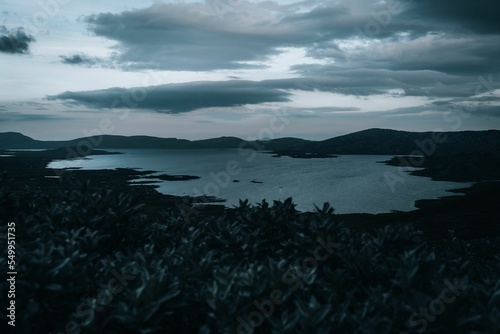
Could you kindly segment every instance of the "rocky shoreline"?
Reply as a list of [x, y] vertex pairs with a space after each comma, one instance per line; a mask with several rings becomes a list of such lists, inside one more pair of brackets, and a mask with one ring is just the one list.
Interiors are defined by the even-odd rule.
[[491, 181], [500, 180], [500, 152], [488, 152], [481, 151], [473, 153], [446, 155], [435, 155], [418, 157], [406, 156], [398, 156], [384, 162], [388, 165], [399, 167], [415, 167], [424, 169], [410, 172], [411, 175], [429, 177], [437, 181], [472, 182]]
[[[51, 161], [66, 159], [66, 150], [26, 151], [6, 151], [0, 150], [0, 155], [6, 155], [0, 158], [3, 187], [11, 192], [28, 187], [33, 190], [56, 195], [60, 192], [80, 188], [83, 182], [88, 182], [88, 187], [93, 190], [100, 190], [105, 189], [128, 193], [131, 192], [135, 195], [140, 197], [144, 204], [147, 212], [152, 212], [163, 209], [184, 208], [201, 201], [198, 197], [181, 197], [162, 194], [156, 191], [157, 186], [153, 180], [136, 181], [143, 179], [158, 179], [175, 182], [198, 178], [198, 176], [182, 175], [154, 175], [155, 171], [143, 171], [127, 168], [123, 168], [96, 170], [87, 170], [71, 168], [61, 169], [52, 169], [47, 167]], [[219, 213], [223, 211], [224, 205], [205, 205], [207, 214]], [[208, 197], [202, 199], [204, 203], [217, 203], [221, 200]], [[80, 158], [91, 155], [107, 154], [108, 152], [95, 150]]]

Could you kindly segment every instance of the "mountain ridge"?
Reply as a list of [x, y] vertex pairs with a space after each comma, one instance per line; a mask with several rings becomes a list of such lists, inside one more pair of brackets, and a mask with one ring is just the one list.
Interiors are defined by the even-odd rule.
[[238, 137], [228, 136], [199, 140], [192, 140], [138, 135], [134, 136], [112, 135], [92, 136], [60, 141], [41, 141], [17, 132], [8, 132], [0, 133], [0, 149], [53, 149], [67, 146], [74, 147], [101, 149], [213, 149], [246, 148], [278, 152], [282, 151], [308, 153], [331, 154], [366, 154], [395, 155], [399, 154], [410, 155], [422, 153], [455, 154], [471, 152], [494, 151], [500, 152], [500, 130], [437, 132], [410, 132], [390, 129], [372, 128], [319, 141], [315, 141], [292, 137], [279, 138], [268, 140], [246, 141]]

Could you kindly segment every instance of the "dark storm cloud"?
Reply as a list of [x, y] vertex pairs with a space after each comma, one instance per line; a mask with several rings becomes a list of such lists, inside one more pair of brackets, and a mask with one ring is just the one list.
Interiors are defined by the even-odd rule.
[[[105, 13], [91, 16], [86, 19], [90, 30], [96, 34], [119, 42], [118, 48], [121, 52], [119, 59], [127, 68], [152, 68], [182, 70], [200, 70], [250, 68], [260, 67], [258, 65], [241, 63], [247, 61], [258, 61], [278, 52], [274, 48], [281, 43], [276, 42], [277, 37], [267, 33], [266, 29], [271, 23], [265, 24], [261, 27], [252, 27], [240, 24], [237, 16], [227, 21], [212, 11], [210, 7], [199, 4], [156, 4], [151, 7], [117, 14]], [[253, 19], [255, 23], [262, 22], [264, 19], [256, 15]]]
[[446, 111], [451, 112], [461, 112], [466, 114], [464, 115], [470, 115], [478, 117], [489, 117], [500, 118], [500, 106], [482, 105], [476, 105], [472, 106], [464, 105], [447, 106]]
[[[89, 30], [96, 35], [115, 41], [117, 54], [107, 60], [82, 54], [61, 56], [62, 63], [87, 66], [108, 66], [112, 63], [126, 70], [150, 68], [156, 69], [201, 71], [224, 69], [241, 69], [263, 67], [268, 56], [280, 53], [282, 47], [303, 47], [309, 57], [325, 61], [321, 64], [291, 66], [298, 78], [258, 81], [231, 81], [165, 85], [136, 90], [145, 92], [146, 99], [123, 103], [123, 97], [131, 94], [130, 90], [118, 88], [88, 92], [66, 92], [50, 98], [107, 109], [116, 101], [122, 101], [119, 106], [179, 113], [207, 107], [221, 107], [268, 102], [283, 102], [288, 100], [288, 90], [318, 91], [361, 96], [380, 94], [395, 96], [410, 96], [465, 99], [477, 94], [478, 76], [500, 77], [500, 49], [498, 23], [494, 17], [500, 6], [491, 1], [399, 0], [373, 2], [368, 0], [336, 1], [308, 1], [284, 6], [274, 2], [251, 3], [243, 0], [232, 1], [208, 0], [204, 3], [157, 3], [149, 7], [116, 13], [102, 13], [85, 17]], [[377, 27], [367, 32], [366, 27]]]
[[[447, 111], [462, 111], [475, 116], [481, 116], [500, 117], [500, 104], [497, 103], [500, 102], [500, 97], [496, 96], [483, 96], [481, 97], [475, 97], [471, 99], [456, 99], [444, 101], [435, 101], [430, 104], [429, 107], [434, 110]], [[496, 103], [496, 105], [491, 103], [491, 102]]]
[[[500, 4], [490, 0], [471, 1], [431, 0], [394, 0], [382, 2], [364, 0], [342, 1], [312, 1], [283, 6], [274, 2], [252, 3], [245, 1], [229, 2], [214, 0], [203, 3], [154, 4], [150, 7], [117, 13], [102, 13], [86, 17], [89, 30], [97, 35], [117, 42], [118, 55], [116, 59], [124, 69], [149, 68], [175, 70], [193, 70], [240, 69], [262, 67], [262, 62], [270, 56], [280, 53], [282, 47], [304, 47], [309, 56], [318, 59], [334, 61], [347, 67], [399, 70], [429, 70], [452, 74], [474, 74], [496, 73], [500, 67], [498, 36], [492, 34], [499, 33], [500, 20], [496, 19]], [[380, 41], [379, 46], [370, 44], [366, 46], [346, 47], [344, 42], [350, 42], [354, 38], [360, 38], [370, 41]], [[77, 57], [66, 62], [84, 62]]]
[[449, 103], [439, 104], [430, 103], [418, 106], [406, 107], [397, 108], [385, 111], [378, 111], [376, 115], [388, 117], [412, 116], [416, 116], [420, 115], [426, 117], [427, 117], [431, 114], [435, 115], [442, 120], [445, 114], [452, 114], [459, 115], [463, 118], [468, 118], [472, 115], [477, 116], [483, 115], [479, 111], [481, 107], [474, 106], [473, 112], [470, 106], [466, 106], [458, 104]]
[[[329, 1], [313, 1], [292, 7], [301, 7], [302, 12], [292, 12], [289, 6], [283, 6], [270, 2], [256, 4], [240, 0], [226, 12], [215, 10], [213, 5], [217, 0], [200, 3], [155, 4], [150, 7], [118, 13], [102, 13], [86, 17], [89, 30], [96, 35], [118, 42], [117, 48], [121, 52], [119, 58], [124, 65], [133, 68], [155, 68], [175, 70], [202, 70], [252, 68], [258, 67], [256, 63], [248, 64], [247, 62], [261, 61], [272, 55], [280, 53], [279, 49], [285, 47], [300, 47], [313, 48], [340, 38], [348, 38], [359, 35], [355, 27], [362, 26], [372, 18], [368, 9], [363, 13], [351, 15], [348, 4], [340, 4]], [[399, 30], [397, 25], [380, 33], [380, 37], [391, 37]], [[384, 6], [371, 3], [370, 8], [383, 10]]]
[[94, 64], [94, 61], [86, 56], [84, 55], [82, 55], [77, 54], [70, 56], [66, 56], [62, 55], [59, 57], [63, 60], [60, 61], [67, 64]]
[[[476, 1], [464, 0], [387, 0], [384, 4], [365, 1], [366, 6], [371, 9], [370, 13], [371, 21], [377, 22], [380, 30], [372, 26], [372, 33], [376, 32], [374, 38], [381, 38], [393, 36], [399, 32], [407, 33], [413, 38], [431, 33], [443, 33], [451, 35], [476, 34], [500, 34], [500, 23], [498, 19], [498, 14], [500, 10], [500, 2], [493, 0], [480, 0]], [[392, 1], [397, 11], [391, 11], [389, 7]], [[367, 21], [359, 28], [364, 28], [369, 21]], [[353, 0], [357, 2], [364, 2], [361, 0]]]
[[[457, 36], [429, 35], [413, 39], [391, 40], [377, 41], [365, 46], [359, 46], [351, 50], [343, 50], [337, 45], [333, 43], [326, 43], [309, 49], [309, 56], [324, 59], [334, 59], [337, 67], [342, 69], [355, 68], [387, 69], [392, 70], [415, 71], [429, 70], [454, 75], [476, 75], [500, 72], [500, 42], [500, 36], [472, 35]], [[327, 69], [332, 65], [327, 65]]]
[[478, 81], [476, 77], [455, 76], [435, 71], [423, 70], [408, 71], [370, 68], [348, 69], [333, 65], [302, 65], [292, 67], [304, 77], [300, 78], [263, 81], [273, 87], [284, 89], [296, 89], [310, 91], [315, 90], [360, 96], [378, 94], [386, 94], [389, 90], [403, 89], [404, 95], [434, 97], [466, 97], [474, 95]]
[[62, 55], [58, 57], [61, 58], [61, 62], [65, 64], [82, 66], [87, 67], [100, 66], [111, 67], [111, 60], [93, 56], [88, 55], [83, 53], [71, 55], [70, 56]]
[[256, 104], [268, 102], [288, 102], [289, 93], [276, 89], [270, 89], [261, 87], [257, 84], [247, 81], [226, 81], [224, 82], [196, 82], [185, 84], [172, 84], [140, 88], [127, 89], [123, 88], [114, 88], [94, 91], [76, 92], [65, 92], [48, 98], [52, 100], [67, 100], [97, 108], [118, 108], [151, 109], [161, 112], [174, 113], [182, 113], [202, 108], [221, 107], [229, 107], [250, 104]]
[[419, 0], [415, 1], [409, 1], [410, 7], [404, 18], [412, 17], [433, 22], [441, 22], [446, 24], [450, 27], [449, 30], [454, 29], [461, 31], [472, 31], [482, 34], [500, 34], [500, 21], [497, 16], [500, 11], [500, 2], [493, 0]]
[[59, 120], [69, 120], [73, 118], [71, 118], [53, 115], [39, 114], [27, 114], [15, 112], [6, 112], [0, 111], [0, 120], [5, 122], [10, 121], [18, 122], [39, 121], [44, 121], [48, 120], [52, 121]]
[[477, 109], [471, 113], [477, 116], [487, 116], [491, 117], [500, 118], [500, 106], [478, 106]]
[[455, 103], [460, 103], [460, 102], [464, 103], [473, 104], [472, 103], [484, 106], [490, 106], [496, 104], [500, 104], [500, 96], [496, 95], [484, 95], [482, 96], [474, 96], [468, 99], [458, 98], [443, 100], [433, 101], [432, 104], [438, 106], [449, 106]]
[[13, 54], [29, 54], [29, 47], [30, 43], [34, 42], [35, 40], [32, 36], [28, 34], [21, 28], [12, 29], [8, 29], [4, 26], [0, 26], [0, 52], [4, 53]]
[[[226, 107], [269, 102], [288, 102], [291, 95], [288, 91], [294, 90], [332, 92], [346, 95], [367, 96], [377, 94], [396, 96], [455, 97], [457, 101], [476, 95], [477, 82], [473, 78], [457, 77], [431, 71], [396, 71], [377, 69], [362, 69], [342, 70], [333, 66], [329, 67], [309, 65], [301, 67], [302, 72], [309, 75], [299, 78], [281, 79], [257, 81], [235, 80], [211, 82], [199, 82], [153, 86], [142, 88], [112, 88], [103, 90], [74, 92], [65, 92], [48, 98], [52, 100], [63, 100], [68, 103], [89, 105], [94, 108], [121, 108], [148, 109], [171, 113], [181, 113], [203, 108], [218, 107]], [[326, 107], [315, 110], [311, 108], [307, 110], [320, 112], [331, 111], [357, 111], [356, 107]], [[395, 90], [402, 90], [402, 93], [391, 92]]]
[[[428, 39], [426, 43], [433, 42], [435, 44], [425, 47], [426, 40], [414, 42], [412, 48], [412, 43], [400, 46], [401, 52], [398, 57], [394, 57], [390, 59], [384, 59], [387, 68], [395, 69], [414, 70], [420, 70], [424, 69], [459, 75], [492, 73], [500, 72], [500, 49], [499, 36], [477, 36], [473, 38], [459, 39], [444, 38], [442, 39]], [[416, 50], [419, 44], [426, 49]]]
[[[500, 2], [485, 0], [474, 2], [470, 1], [424, 0], [401, 0], [399, 10], [391, 13], [389, 1], [377, 6], [366, 1], [366, 6], [371, 14], [358, 17], [350, 12], [345, 14], [351, 24], [349, 29], [341, 29], [337, 20], [334, 24], [326, 19], [329, 15], [327, 10], [320, 11], [316, 9], [300, 15], [313, 18], [336, 33], [335, 39], [323, 42], [316, 42], [310, 45], [303, 45], [307, 48], [309, 57], [332, 60], [344, 67], [412, 71], [430, 70], [453, 75], [483, 75], [500, 73], [500, 35], [500, 21], [497, 16], [500, 11]], [[339, 43], [349, 41], [348, 34], [354, 30], [358, 32], [357, 36], [367, 41], [365, 45], [339, 47]], [[354, 0], [352, 4], [364, 2]]]

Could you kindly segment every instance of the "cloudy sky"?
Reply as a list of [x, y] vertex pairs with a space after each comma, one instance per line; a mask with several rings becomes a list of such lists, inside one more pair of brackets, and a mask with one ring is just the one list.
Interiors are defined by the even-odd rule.
[[38, 139], [68, 139], [94, 134], [148, 135], [194, 139], [231, 135], [246, 139], [292, 136], [318, 140], [373, 127], [418, 131], [442, 130], [446, 131], [500, 129], [500, 3], [496, 0], [359, 0], [253, 1], [247, 0], [165, 1], [125, 0], [33, 0], [28, 2], [2, 0], [0, 4], [0, 131], [17, 131]]

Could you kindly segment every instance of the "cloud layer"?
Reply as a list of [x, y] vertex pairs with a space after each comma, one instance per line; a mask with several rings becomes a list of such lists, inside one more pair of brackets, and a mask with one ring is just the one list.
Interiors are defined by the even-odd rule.
[[[485, 0], [473, 3], [469, 1], [429, 0], [412, 1], [400, 0], [376, 2], [366, 0], [298, 2], [290, 5], [281, 5], [276, 2], [263, 2], [208, 0], [203, 3], [157, 3], [149, 7], [116, 13], [99, 13], [84, 18], [89, 30], [96, 35], [116, 42], [114, 63], [126, 70], [153, 69], [189, 71], [237, 70], [266, 67], [266, 59], [281, 52], [283, 47], [302, 48], [317, 64], [294, 64], [291, 68], [298, 76], [294, 79], [264, 81], [260, 83], [241, 82], [239, 86], [279, 89], [315, 90], [357, 95], [385, 94], [399, 88], [405, 96], [446, 97], [466, 97], [474, 95], [479, 76], [495, 75], [500, 73], [499, 43], [500, 25], [495, 15], [500, 8], [500, 4]], [[102, 59], [83, 55], [62, 58], [64, 63], [84, 65], [106, 64]], [[202, 100], [199, 106], [214, 106], [213, 101]], [[193, 104], [183, 110], [191, 110]], [[180, 110], [176, 104], [172, 110]]]
[[[155, 68], [173, 70], [203, 70], [249, 68], [257, 66], [254, 62], [263, 60], [272, 55], [279, 53], [279, 49], [285, 47], [305, 47], [311, 56], [320, 59], [325, 58], [339, 62], [352, 54], [353, 60], [360, 55], [368, 55], [368, 59], [362, 59], [365, 65], [389, 65], [395, 60], [399, 60], [394, 66], [405, 70], [420, 69], [442, 70], [447, 73], [461, 71], [483, 70], [491, 66], [497, 70], [499, 45], [495, 41], [500, 31], [500, 24], [496, 14], [500, 9], [500, 4], [489, 0], [471, 1], [431, 0], [412, 1], [396, 0], [375, 3], [367, 0], [354, 0], [350, 2], [316, 1], [304, 2], [286, 6], [271, 2], [255, 3], [244, 1], [231, 1], [213, 0], [202, 3], [178, 3], [170, 4], [158, 3], [146, 8], [117, 13], [101, 13], [85, 17], [89, 30], [98, 36], [115, 41], [120, 52], [119, 59], [125, 65], [135, 68]], [[371, 41], [383, 41], [383, 47], [388, 46], [390, 51], [382, 54], [380, 44], [347, 45], [356, 37]], [[376, 59], [370, 59], [370, 53], [365, 53], [373, 48], [376, 52]], [[443, 57], [430, 57], [438, 53]]]
[[[466, 1], [462, 0], [309, 0], [305, 1], [213, 0], [161, 0], [145, 5], [138, 0], [123, 0], [97, 5], [93, 2], [74, 2], [61, 10], [37, 36], [36, 54], [32, 57], [2, 56], [13, 64], [0, 79], [6, 88], [6, 96], [20, 96], [24, 92], [30, 98], [29, 94], [49, 95], [47, 107], [64, 114], [79, 110], [90, 118], [114, 112], [102, 109], [126, 108], [136, 110], [134, 122], [144, 119], [144, 127], [169, 125], [183, 120], [191, 132], [205, 131], [206, 124], [213, 124], [214, 133], [227, 130], [226, 121], [246, 129], [265, 119], [273, 108], [291, 108], [293, 117], [300, 119], [293, 131], [300, 135], [317, 131], [327, 132], [334, 126], [360, 129], [373, 126], [385, 127], [396, 123], [400, 129], [433, 129], [436, 123], [443, 123], [443, 115], [460, 112], [460, 108], [472, 103], [475, 109], [463, 123], [473, 129], [500, 127], [500, 22], [497, 18], [500, 8], [500, 2], [489, 0]], [[0, 53], [26, 54], [34, 40], [21, 29], [10, 29], [0, 26]], [[19, 112], [34, 116], [35, 105]], [[242, 117], [242, 109], [255, 110], [251, 117]], [[153, 111], [165, 114], [190, 114], [185, 117], [159, 115]], [[66, 16], [68, 12], [81, 14], [78, 20]], [[12, 122], [18, 115], [4, 114]], [[145, 87], [121, 88], [139, 86], [143, 80]], [[148, 81], [151, 72], [155, 80]]]
[[0, 26], [0, 52], [10, 54], [28, 54], [30, 44], [35, 41], [34, 37], [28, 34], [27, 35], [23, 29], [24, 28], [8, 29], [4, 26]]
[[269, 89], [259, 84], [245, 81], [226, 81], [224, 82], [196, 82], [184, 84], [173, 84], [148, 87], [140, 87], [128, 89], [122, 88], [112, 88], [103, 90], [83, 92], [65, 92], [48, 98], [52, 100], [67, 100], [97, 108], [116, 108], [149, 109], [167, 113], [181, 113], [203, 108], [220, 107], [228, 107], [269, 102], [284, 102], [289, 101], [289, 93], [276, 89]]

